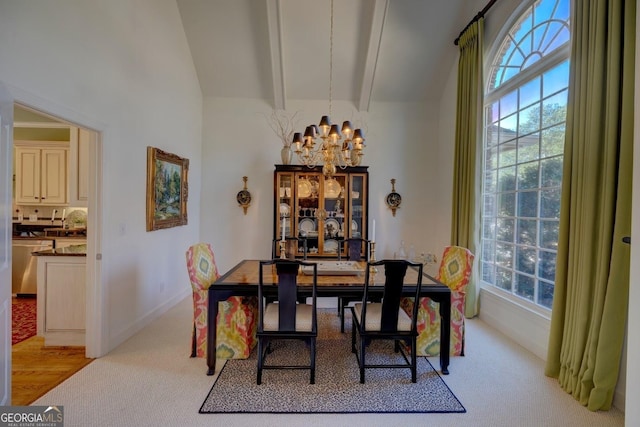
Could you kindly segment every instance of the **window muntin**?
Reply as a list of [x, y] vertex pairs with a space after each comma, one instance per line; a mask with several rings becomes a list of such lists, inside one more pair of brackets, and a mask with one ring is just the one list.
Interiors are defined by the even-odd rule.
[[483, 281], [546, 308], [551, 308], [553, 293], [559, 222], [560, 197], [569, 69], [569, 0], [537, 0], [520, 16], [502, 41], [490, 69], [485, 100], [485, 119], [483, 161], [483, 179], [480, 268]]

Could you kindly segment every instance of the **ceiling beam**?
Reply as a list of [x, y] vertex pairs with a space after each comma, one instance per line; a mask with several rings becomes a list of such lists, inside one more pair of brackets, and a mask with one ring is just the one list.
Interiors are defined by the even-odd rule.
[[375, 0], [374, 8], [372, 16], [368, 47], [364, 64], [361, 82], [360, 94], [358, 108], [359, 111], [368, 111], [370, 103], [371, 95], [380, 46], [385, 18], [388, 8], [389, 0]]
[[267, 14], [271, 64], [273, 89], [274, 109], [281, 110], [286, 110], [286, 91], [284, 77], [284, 61], [282, 45], [282, 20], [280, 0], [266, 0], [267, 6]]

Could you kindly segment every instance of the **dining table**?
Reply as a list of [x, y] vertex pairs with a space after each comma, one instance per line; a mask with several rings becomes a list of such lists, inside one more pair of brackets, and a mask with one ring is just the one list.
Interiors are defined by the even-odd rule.
[[[371, 268], [369, 293], [372, 298], [382, 298], [385, 278], [383, 266], [367, 267], [366, 261], [352, 261], [318, 260], [317, 297], [339, 297], [362, 298], [365, 281], [365, 268]], [[258, 296], [258, 289], [260, 260], [247, 260], [239, 261], [231, 270], [218, 278], [208, 289], [207, 340], [207, 375], [214, 375], [216, 366], [216, 332], [218, 309], [218, 303], [234, 296]], [[451, 289], [424, 271], [420, 296], [428, 297], [439, 304], [439, 311], [441, 318], [440, 340], [442, 349], [449, 349], [450, 343]], [[277, 277], [275, 265], [263, 267], [264, 294], [266, 298], [277, 298]], [[405, 279], [406, 296], [415, 295], [418, 273], [417, 269], [408, 268]], [[297, 279], [300, 293], [304, 296], [306, 286], [310, 297], [313, 276], [301, 270]], [[441, 374], [447, 375], [450, 356], [448, 351], [440, 351]]]

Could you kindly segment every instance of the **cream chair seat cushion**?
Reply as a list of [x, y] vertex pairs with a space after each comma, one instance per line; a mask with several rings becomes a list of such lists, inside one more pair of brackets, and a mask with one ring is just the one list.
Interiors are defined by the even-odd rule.
[[[365, 330], [368, 331], [379, 331], [381, 326], [382, 303], [367, 303], [366, 321]], [[411, 319], [400, 307], [398, 315], [398, 324], [397, 326], [399, 331], [411, 331]], [[355, 316], [359, 323], [361, 322], [362, 303], [356, 303], [354, 306]]]
[[[296, 304], [296, 331], [312, 331], [312, 306], [308, 304]], [[279, 315], [278, 304], [277, 303], [271, 303], [266, 306], [264, 314], [263, 325], [265, 331], [277, 331], [279, 328]]]

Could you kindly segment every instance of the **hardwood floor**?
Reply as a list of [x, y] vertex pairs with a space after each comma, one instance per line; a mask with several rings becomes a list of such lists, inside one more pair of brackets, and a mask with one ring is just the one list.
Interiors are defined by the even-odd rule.
[[26, 406], [30, 404], [56, 386], [87, 365], [94, 359], [85, 358], [85, 347], [44, 347], [44, 338], [35, 336], [12, 346], [12, 405]]

